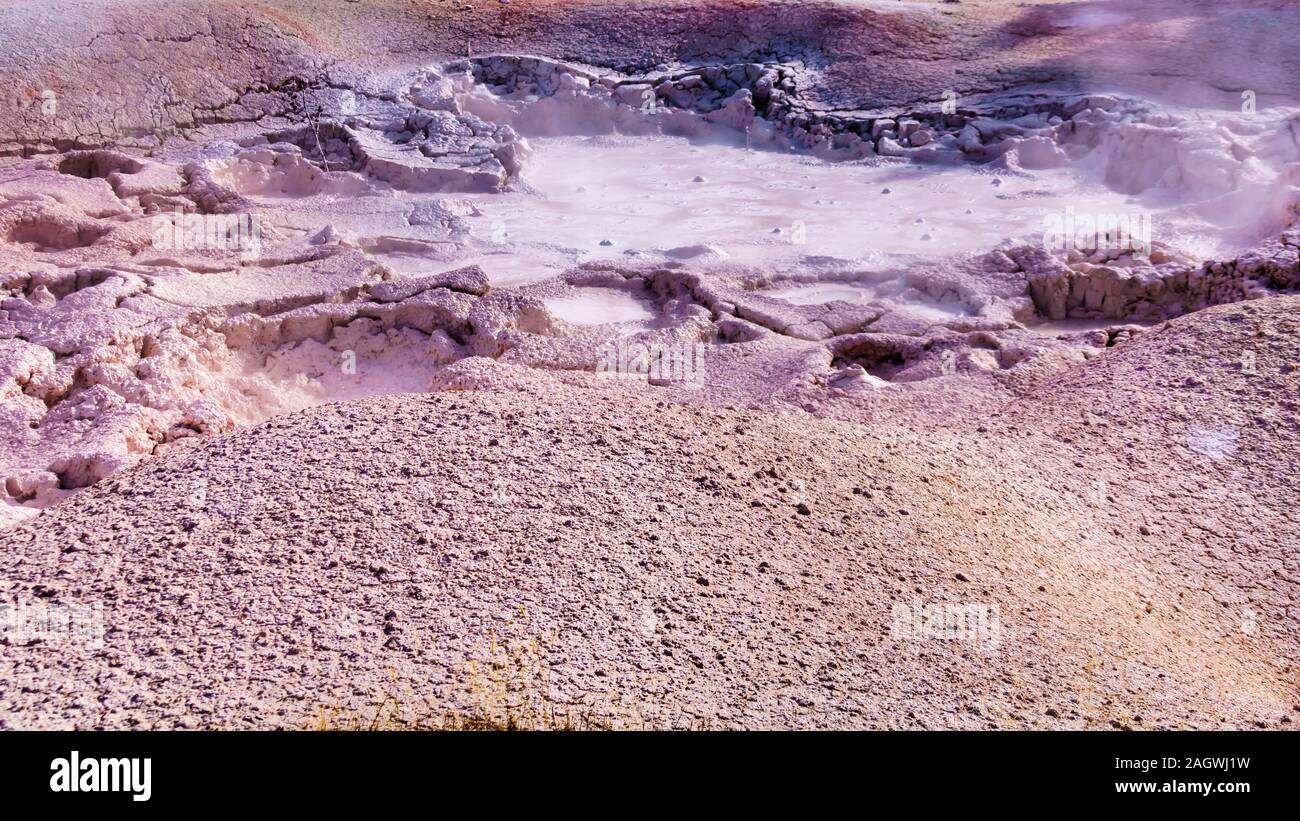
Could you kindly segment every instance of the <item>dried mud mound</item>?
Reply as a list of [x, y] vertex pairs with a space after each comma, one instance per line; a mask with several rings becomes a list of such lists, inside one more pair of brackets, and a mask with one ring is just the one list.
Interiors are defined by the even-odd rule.
[[[1250, 337], [1269, 396], [1294, 396], [1290, 337], [1275, 332], [1295, 316], [1296, 298], [1278, 298], [1202, 311], [1124, 343], [969, 433], [912, 434], [816, 417], [655, 403], [652, 392], [563, 387], [521, 368], [479, 360], [475, 367], [506, 371], [519, 390], [386, 397], [314, 408], [149, 461], [114, 476], [3, 536], [4, 597], [19, 602], [103, 605], [103, 644], [57, 641], [4, 644], [0, 712], [10, 727], [308, 726], [321, 712], [411, 721], [452, 712], [510, 714], [542, 708], [593, 712], [618, 727], [1205, 727], [1290, 725], [1295, 697], [1294, 572], [1285, 511], [1268, 501], [1246, 510], [1203, 469], [1198, 479], [1167, 466], [1195, 457], [1230, 466], [1235, 455], [1188, 448], [1171, 437], [1125, 436], [1193, 401], [1185, 387], [1156, 388], [1207, 367], [1199, 338], [1237, 328]], [[1285, 475], [1295, 415], [1284, 407], [1272, 449], [1238, 466], [1233, 478], [1271, 494]], [[1224, 390], [1214, 412], [1250, 415], [1258, 395]], [[986, 619], [942, 628], [912, 614], [977, 612]], [[1069, 434], [1064, 418], [1113, 410], [1116, 418]], [[1234, 516], [1251, 516], [1257, 539], [1228, 540]], [[1128, 384], [1110, 379], [1117, 366], [1145, 374]], [[1227, 553], [1241, 562], [1202, 561]]]
[[1300, 650], [1300, 634], [1295, 617], [1299, 561], [1294, 551], [1299, 525], [1292, 501], [1297, 489], [1296, 439], [1300, 434], [1300, 403], [1296, 402], [1297, 358], [1300, 353], [1300, 297], [1277, 297], [1215, 307], [1153, 328], [1132, 342], [1116, 346], [1027, 399], [1013, 404], [987, 426], [992, 437], [1029, 424], [1076, 450], [1081, 461], [1095, 468], [1092, 479], [1140, 519], [1134, 547], [1147, 556], [1172, 564], [1169, 575], [1208, 590], [1225, 612], [1238, 612], [1272, 630], [1282, 642], [1279, 653], [1292, 668]]

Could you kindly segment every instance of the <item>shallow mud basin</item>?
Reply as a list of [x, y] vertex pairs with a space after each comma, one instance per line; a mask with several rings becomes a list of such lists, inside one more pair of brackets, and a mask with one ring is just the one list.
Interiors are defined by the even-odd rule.
[[944, 301], [928, 298], [917, 293], [891, 293], [898, 290], [897, 282], [891, 282], [888, 289], [850, 283], [815, 285], [789, 285], [763, 291], [764, 295], [797, 306], [816, 306], [836, 302], [844, 302], [852, 304], [880, 304], [883, 299], [890, 311], [920, 320], [940, 322], [969, 314], [969, 310], [963, 305], [953, 300]]
[[643, 323], [653, 319], [654, 315], [646, 304], [626, 292], [604, 288], [588, 288], [573, 296], [547, 299], [544, 303], [553, 316], [576, 325], [587, 325]]
[[1082, 169], [1064, 168], [1014, 174], [974, 166], [928, 166], [880, 159], [837, 163], [786, 152], [747, 149], [729, 144], [697, 144], [685, 139], [659, 136], [605, 136], [589, 138], [545, 138], [532, 141], [535, 153], [523, 179], [530, 190], [472, 199], [484, 215], [474, 221], [474, 235], [488, 244], [530, 248], [527, 259], [514, 259], [505, 247], [479, 260], [495, 283], [510, 284], [551, 275], [576, 262], [653, 256], [706, 264], [725, 261], [790, 268], [806, 257], [829, 257], [875, 271], [901, 269], [917, 261], [988, 249], [1007, 239], [1041, 236], [1053, 214], [1088, 213], [1160, 215], [1160, 238], [1196, 245], [1199, 252], [1226, 253], [1234, 246], [1225, 231], [1198, 217], [1162, 210], [1151, 200], [1122, 195], [1095, 181]]

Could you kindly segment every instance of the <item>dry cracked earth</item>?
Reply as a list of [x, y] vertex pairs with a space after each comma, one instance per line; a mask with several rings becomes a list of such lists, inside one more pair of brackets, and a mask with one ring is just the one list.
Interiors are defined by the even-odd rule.
[[56, 1], [0, 7], [0, 309], [0, 728], [525, 727], [649, 728], [1043, 729], [1288, 728], [1300, 719], [1295, 445], [1300, 434], [1300, 66], [1290, 40], [1300, 9], [1268, 0], [706, 2], [294, 0], [273, 3]]

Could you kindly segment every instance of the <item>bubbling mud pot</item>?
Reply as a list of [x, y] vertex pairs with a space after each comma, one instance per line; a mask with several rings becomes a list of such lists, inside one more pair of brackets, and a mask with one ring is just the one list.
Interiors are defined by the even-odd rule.
[[[611, 420], [669, 406], [711, 414], [700, 436], [806, 424], [787, 460], [695, 470], [699, 493], [793, 513], [782, 527], [802, 528], [818, 508], [807, 497], [821, 435], [865, 474], [842, 488], [859, 507], [816, 525], [831, 539], [901, 512], [868, 466], [894, 458], [893, 446], [864, 444], [881, 429], [923, 463], [968, 466], [1029, 435], [1052, 440], [1015, 479], [1032, 496], [1037, 471], [1076, 470], [1087, 506], [1122, 469], [1070, 450], [1131, 429], [1070, 404], [1080, 430], [1047, 432], [1075, 395], [1058, 387], [1074, 380], [1081, 395], [1155, 350], [1203, 354], [1196, 327], [1250, 326], [1260, 341], [1215, 352], [1234, 375], [1276, 367], [1266, 344], [1300, 278], [1300, 98], [1284, 79], [1239, 89], [1207, 66], [1206, 94], [1171, 94], [1073, 49], [1085, 37], [1101, 55], [1119, 47], [1119, 35], [1173, 24], [1154, 9], [1115, 3], [1015, 10], [991, 1], [956, 10], [931, 2], [802, 4], [781, 22], [756, 5], [732, 17], [706, 9], [663, 11], [674, 21], [707, 17], [706, 33], [679, 43], [662, 31], [620, 51], [566, 28], [602, 11], [552, 9], [558, 29], [500, 35], [490, 53], [437, 32], [417, 51], [399, 49], [366, 9], [345, 9], [371, 54], [329, 38], [260, 43], [262, 58], [225, 66], [220, 91], [198, 79], [213, 54], [179, 42], [171, 74], [123, 75], [115, 119], [72, 91], [44, 115], [39, 92], [0, 129], [7, 151], [0, 169], [0, 526], [24, 540], [83, 498], [126, 496], [151, 466], [189, 465], [176, 490], [200, 531], [210, 525], [209, 495], [267, 474], [254, 453], [244, 461], [253, 479], [203, 468], [208, 449], [327, 416], [328, 448], [352, 439], [330, 414], [343, 413], [367, 430], [375, 407], [420, 426], [406, 402], [432, 402], [427, 420], [463, 410], [445, 397], [530, 397], [520, 437], [547, 429], [534, 404], [579, 416], [588, 396]], [[1156, 388], [1136, 405], [1169, 422], [1180, 453], [1226, 465], [1253, 447], [1240, 425]], [[1208, 679], [1179, 668], [1181, 694], [1203, 701], [1248, 658], [1217, 642]], [[784, 721], [776, 703], [737, 711], [735, 692], [698, 711], [742, 726]], [[1254, 722], [1285, 699], [1270, 680], [1252, 683], [1230, 709]], [[1025, 47], [1006, 67], [975, 57], [967, 29]], [[511, 476], [478, 490], [516, 510], [540, 510]], [[1248, 594], [1230, 569], [1204, 595], [1239, 609]], [[909, 51], [927, 37], [943, 45], [935, 67], [918, 66]], [[1076, 701], [1071, 726], [1106, 724], [1105, 709]], [[453, 491], [421, 485], [414, 497], [456, 509]], [[1067, 575], [1089, 573], [1095, 556], [1072, 544]], [[265, 697], [239, 693], [229, 700], [266, 721]], [[1283, 612], [1289, 587], [1250, 605], [1261, 612]], [[839, 718], [852, 725], [881, 723], [878, 704]], [[878, 42], [891, 59], [857, 53], [852, 37]], [[474, 27], [498, 12], [464, 8], [458, 25]], [[669, 619], [660, 603], [624, 602], [654, 620]], [[802, 726], [835, 726], [838, 720], [814, 709]], [[261, 19], [223, 6], [237, 30]], [[1205, 379], [1173, 363], [1167, 382]], [[1039, 546], [1019, 546], [1018, 561], [1040, 562]], [[767, 482], [762, 498], [726, 484]], [[1273, 639], [1291, 651], [1295, 635], [1279, 627]], [[998, 439], [957, 455], [976, 434]], [[794, 565], [772, 569], [787, 591]], [[1170, 723], [1200, 723], [1158, 705]]]
[[[35, 269], [9, 276], [17, 420], [5, 467], [9, 518], [28, 514], [182, 438], [224, 431], [321, 401], [426, 388], [438, 370], [469, 356], [520, 354], [532, 367], [590, 370], [571, 349], [597, 341], [585, 327], [613, 337], [716, 339], [745, 328], [818, 343], [901, 328], [914, 335], [975, 330], [1014, 339], [1036, 326], [1048, 331], [1150, 322], [1294, 284], [1286, 270], [1241, 270], [1241, 261], [1294, 253], [1285, 233], [1295, 209], [1297, 108], [1250, 113], [1174, 108], [1127, 96], [1016, 90], [963, 107], [950, 100], [904, 112], [825, 112], [800, 107], [800, 91], [812, 69], [801, 63], [739, 62], [630, 74], [542, 58], [504, 54], [463, 60], [373, 80], [384, 94], [321, 88], [311, 98], [326, 119], [231, 139], [197, 140], [147, 159], [100, 148], [12, 165], [5, 186], [8, 246]], [[279, 298], [258, 280], [332, 270], [339, 291]], [[536, 337], [526, 345], [502, 339], [506, 328]], [[132, 341], [109, 331], [131, 327]], [[87, 267], [68, 270], [68, 254]]]

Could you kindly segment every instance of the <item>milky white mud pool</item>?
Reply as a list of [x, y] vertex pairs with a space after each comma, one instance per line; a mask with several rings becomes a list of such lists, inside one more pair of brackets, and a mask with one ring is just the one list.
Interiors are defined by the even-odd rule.
[[645, 303], [626, 292], [607, 288], [585, 288], [578, 296], [551, 298], [544, 301], [548, 310], [559, 319], [578, 325], [597, 325], [609, 323], [643, 323], [653, 319], [654, 315]]
[[[767, 290], [763, 294], [796, 305], [819, 305], [837, 301], [855, 304], [869, 304], [886, 295], [880, 293], [876, 287], [848, 283], [823, 285], [796, 285]], [[889, 304], [893, 310], [917, 319], [939, 321], [968, 314], [962, 305], [913, 296], [901, 302], [891, 300]]]
[[1049, 214], [1153, 214], [1155, 237], [1206, 256], [1230, 252], [1237, 243], [1227, 230], [1208, 223], [1207, 216], [1160, 208], [1151, 198], [1122, 195], [1092, 179], [1087, 169], [1071, 167], [1012, 173], [973, 166], [928, 166], [880, 159], [834, 163], [796, 154], [717, 144], [694, 144], [682, 137], [616, 136], [535, 139], [523, 191], [470, 197], [483, 214], [473, 221], [475, 237], [499, 248], [475, 259], [498, 287], [545, 279], [578, 262], [658, 256], [701, 264], [728, 261], [788, 270], [807, 257], [834, 258], [867, 271], [895, 271], [921, 260], [986, 250], [1007, 239], [1041, 237]]
[[853, 303], [868, 302], [875, 298], [875, 289], [859, 285], [846, 284], [842, 285], [812, 286], [796, 286], [769, 291], [767, 295], [798, 305], [806, 305], [821, 304], [837, 300]]

